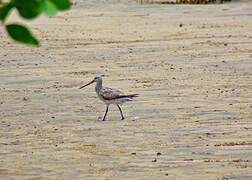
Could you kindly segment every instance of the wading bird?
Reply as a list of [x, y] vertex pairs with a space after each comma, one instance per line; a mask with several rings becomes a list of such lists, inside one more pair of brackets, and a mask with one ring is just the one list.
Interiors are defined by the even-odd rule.
[[127, 101], [131, 101], [133, 98], [138, 97], [138, 94], [131, 94], [127, 95], [120, 91], [116, 89], [105, 87], [102, 86], [102, 78], [100, 77], [95, 77], [92, 81], [85, 85], [79, 88], [80, 89], [81, 89], [95, 82], [96, 82], [95, 90], [100, 100], [102, 100], [106, 105], [106, 110], [103, 119], [104, 122], [109, 108], [110, 103], [111, 104], [116, 104], [119, 109], [121, 116], [122, 120], [124, 120], [123, 112], [122, 111], [120, 105]]

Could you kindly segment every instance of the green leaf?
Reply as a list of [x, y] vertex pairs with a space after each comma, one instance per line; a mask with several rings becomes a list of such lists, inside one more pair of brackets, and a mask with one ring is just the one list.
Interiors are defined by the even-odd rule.
[[15, 40], [22, 43], [31, 45], [35, 45], [38, 46], [39, 44], [38, 40], [34, 37], [28, 29], [24, 26], [16, 24], [10, 24], [6, 26], [7, 31], [10, 36]]
[[58, 10], [56, 6], [55, 7], [55, 3], [54, 5], [51, 0], [44, 0], [43, 7], [43, 11], [46, 15], [51, 16], [55, 16], [57, 14]]
[[3, 23], [4, 22], [10, 11], [13, 7], [11, 3], [6, 3], [8, 4], [0, 4], [0, 19]]
[[55, 7], [56, 6], [58, 10], [63, 11], [68, 9], [72, 6], [71, 5], [69, 0], [50, 0], [54, 5], [55, 3]]
[[46, 15], [51, 16], [55, 16], [58, 12], [59, 11], [63, 11], [69, 9], [71, 6], [69, 0], [44, 0], [43, 3], [43, 11]]
[[38, 16], [42, 11], [43, 6], [42, 1], [43, 0], [12, 0], [13, 5], [16, 7], [20, 15], [24, 18], [28, 19], [32, 19]]

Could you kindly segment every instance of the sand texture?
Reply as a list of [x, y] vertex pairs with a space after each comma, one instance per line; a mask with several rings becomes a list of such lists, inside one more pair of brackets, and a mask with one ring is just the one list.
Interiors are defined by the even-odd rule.
[[[128, 0], [89, 1], [80, 0], [71, 10], [50, 18], [43, 16], [33, 21], [25, 22], [42, 43], [39, 48], [17, 44], [8, 38], [2, 26], [0, 30], [0, 179], [14, 180], [27, 179], [37, 180], [42, 179], [100, 179], [104, 180], [131, 179], [140, 180], [153, 179], [186, 180], [227, 180], [231, 179], [252, 180], [252, 0], [234, 0], [230, 3], [210, 5], [179, 5], [141, 4]], [[80, 90], [79, 87], [92, 80], [96, 76], [103, 76], [104, 86], [116, 88], [127, 93], [137, 93], [141, 96], [122, 106], [125, 117], [124, 121], [120, 120], [120, 113], [115, 105], [111, 105], [105, 122], [101, 121], [106, 107], [96, 96], [93, 85]], [[18, 16], [13, 13], [8, 22], [17, 21]]]

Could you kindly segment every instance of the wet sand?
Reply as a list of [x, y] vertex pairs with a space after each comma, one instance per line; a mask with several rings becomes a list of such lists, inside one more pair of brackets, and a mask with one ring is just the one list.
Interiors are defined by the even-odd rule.
[[[80, 1], [70, 10], [50, 19], [43, 16], [36, 20], [29, 22], [29, 27], [40, 40], [42, 46], [38, 48], [16, 44], [8, 38], [1, 26], [0, 33], [0, 94], [0, 179], [144, 179], [207, 179], [211, 180], [232, 179], [248, 180], [252, 178], [252, 28], [251, 16], [252, 8], [252, 1], [235, 1], [219, 5], [166, 5], [148, 4], [140, 5], [133, 1], [111, 1]], [[106, 122], [101, 121], [105, 111], [105, 105], [95, 96], [94, 85], [81, 90], [77, 88], [99, 75], [103, 76], [105, 86], [117, 88], [127, 93], [139, 93], [140, 97], [122, 107], [125, 117], [124, 121], [120, 121], [120, 114], [116, 106], [111, 106]], [[17, 16], [13, 15], [9, 21], [14, 21]]]

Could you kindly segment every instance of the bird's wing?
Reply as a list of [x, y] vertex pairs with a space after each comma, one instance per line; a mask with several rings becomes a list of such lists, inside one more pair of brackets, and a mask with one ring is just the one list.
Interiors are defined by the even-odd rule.
[[122, 97], [123, 96], [124, 96], [123, 92], [120, 91], [116, 89], [104, 87], [104, 88], [101, 89], [99, 93], [105, 100], [110, 100]]

